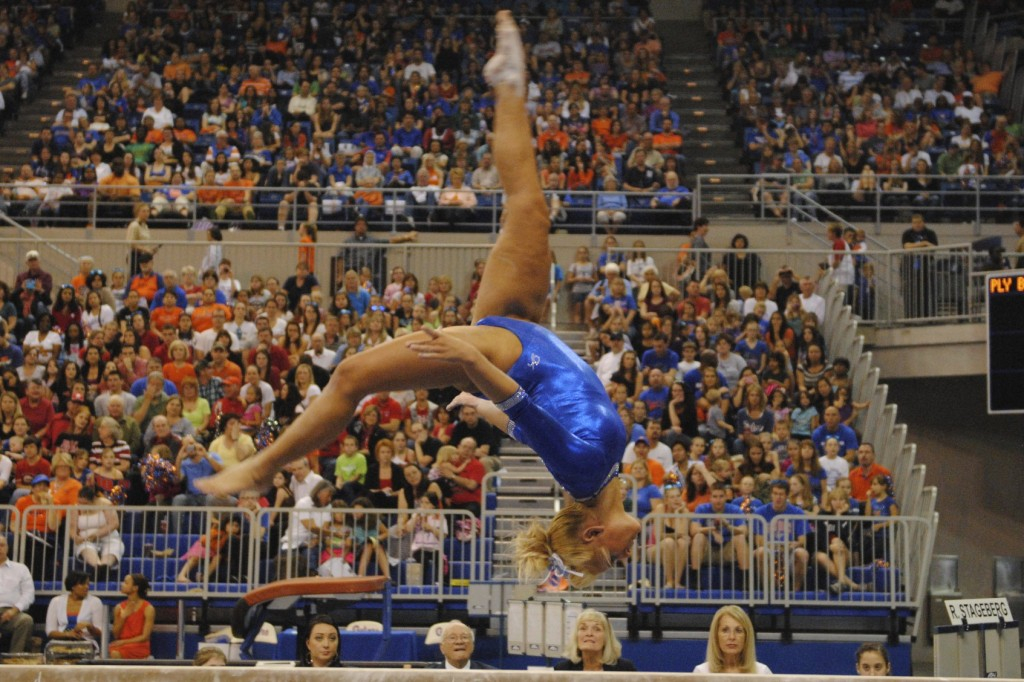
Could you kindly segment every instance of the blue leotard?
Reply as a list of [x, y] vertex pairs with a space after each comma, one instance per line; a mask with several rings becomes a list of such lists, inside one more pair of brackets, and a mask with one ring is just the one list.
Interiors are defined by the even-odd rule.
[[521, 392], [500, 406], [511, 420], [509, 435], [534, 449], [559, 483], [577, 500], [584, 501], [594, 498], [616, 474], [626, 445], [625, 428], [596, 373], [576, 354], [547, 329], [531, 322], [490, 315], [475, 324], [503, 328], [515, 334], [522, 344], [522, 354], [507, 374], [520, 385]]

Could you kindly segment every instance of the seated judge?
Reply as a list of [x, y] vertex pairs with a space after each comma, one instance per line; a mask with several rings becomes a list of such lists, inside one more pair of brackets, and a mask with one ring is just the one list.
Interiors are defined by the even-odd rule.
[[440, 649], [445, 659], [443, 663], [435, 663], [428, 667], [464, 671], [487, 669], [493, 669], [493, 667], [471, 659], [475, 645], [474, 631], [465, 624], [454, 619], [445, 626], [440, 645]]
[[637, 671], [632, 661], [621, 657], [621, 644], [615, 635], [605, 614], [593, 609], [586, 609], [579, 616], [565, 653], [567, 660], [558, 663], [554, 669], [560, 671]]

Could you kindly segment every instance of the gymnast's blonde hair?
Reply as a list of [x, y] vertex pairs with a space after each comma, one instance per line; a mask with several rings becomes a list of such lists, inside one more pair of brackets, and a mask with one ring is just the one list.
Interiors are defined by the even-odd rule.
[[566, 576], [572, 587], [581, 588], [588, 586], [612, 563], [608, 550], [583, 541], [582, 536], [586, 522], [593, 517], [593, 511], [583, 503], [575, 501], [566, 505], [554, 516], [546, 527], [538, 521], [533, 521], [526, 530], [520, 532], [515, 539], [515, 555], [520, 583], [539, 582], [547, 576], [550, 569], [550, 559], [553, 553], [557, 553], [568, 569], [582, 574]]

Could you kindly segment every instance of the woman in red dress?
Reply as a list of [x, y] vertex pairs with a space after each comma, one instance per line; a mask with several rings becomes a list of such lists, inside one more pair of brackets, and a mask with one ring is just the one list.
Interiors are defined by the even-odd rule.
[[121, 592], [127, 596], [126, 600], [117, 606], [114, 613], [113, 633], [116, 639], [108, 647], [110, 657], [116, 659], [147, 659], [150, 655], [150, 639], [155, 619], [155, 609], [145, 598], [149, 588], [149, 580], [139, 572], [127, 575], [121, 585]]

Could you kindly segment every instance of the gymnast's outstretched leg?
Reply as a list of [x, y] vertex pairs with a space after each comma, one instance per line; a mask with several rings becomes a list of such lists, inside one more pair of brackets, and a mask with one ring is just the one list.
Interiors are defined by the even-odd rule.
[[[517, 384], [505, 374], [522, 354], [522, 344], [513, 332], [492, 326], [451, 327], [443, 334], [419, 332], [354, 355], [337, 366], [327, 387], [295, 423], [262, 453], [199, 483], [210, 494], [226, 494], [266, 486], [281, 466], [329, 442], [349, 423], [361, 398], [381, 390], [473, 385], [491, 401], [501, 402], [516, 392]], [[547, 240], [549, 222], [536, 171], [524, 101], [525, 75], [522, 46], [515, 23], [506, 11], [499, 15], [498, 56], [489, 63], [487, 73], [497, 92], [495, 158], [508, 197], [502, 219], [504, 227], [488, 263], [476, 304], [474, 319], [495, 315], [539, 321], [547, 295], [550, 255]]]
[[496, 52], [485, 68], [484, 74], [494, 90], [496, 98], [493, 156], [506, 196], [499, 237], [489, 257], [473, 312], [474, 322], [489, 315], [507, 316], [540, 323], [549, 289], [550, 259], [548, 211], [540, 185], [525, 102], [526, 72], [525, 58], [518, 26], [508, 11], [498, 13], [496, 31]]

